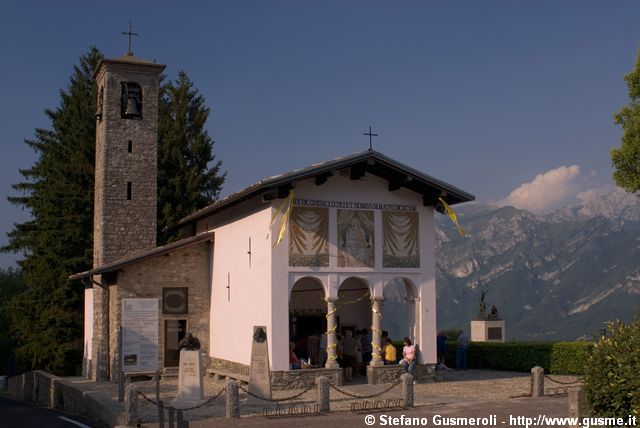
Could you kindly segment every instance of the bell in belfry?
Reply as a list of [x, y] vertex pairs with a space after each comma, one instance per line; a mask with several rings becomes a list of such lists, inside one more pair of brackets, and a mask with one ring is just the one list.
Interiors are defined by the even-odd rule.
[[138, 102], [137, 97], [133, 96], [130, 94], [128, 97], [126, 102], [125, 113], [126, 116], [139, 116], [140, 112], [138, 108]]
[[140, 117], [142, 113], [141, 112], [141, 88], [137, 84], [128, 82], [124, 87], [124, 101], [123, 116], [129, 118]]

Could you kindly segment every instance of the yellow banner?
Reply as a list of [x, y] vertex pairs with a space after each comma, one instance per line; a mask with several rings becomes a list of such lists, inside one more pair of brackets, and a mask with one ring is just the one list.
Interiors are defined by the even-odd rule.
[[444, 208], [445, 212], [445, 214], [449, 217], [456, 227], [461, 237], [468, 237], [471, 235], [466, 231], [465, 231], [459, 223], [456, 214], [444, 200], [444, 199], [440, 197], [439, 200], [442, 204]]
[[282, 214], [280, 221], [279, 230], [276, 241], [273, 245], [274, 248], [281, 242], [284, 237], [286, 230], [292, 207], [293, 207], [294, 193], [291, 189], [288, 196], [273, 215], [269, 227], [269, 231], [266, 237], [267, 240], [270, 235], [272, 227], [276, 219], [281, 212]]

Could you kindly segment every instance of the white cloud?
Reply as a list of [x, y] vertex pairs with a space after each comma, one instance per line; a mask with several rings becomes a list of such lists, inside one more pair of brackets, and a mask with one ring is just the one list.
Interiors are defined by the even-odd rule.
[[508, 196], [497, 202], [499, 206], [510, 205], [519, 208], [525, 209], [537, 214], [545, 214], [564, 205], [568, 205], [570, 201], [574, 201], [581, 185], [579, 178], [580, 174], [580, 168], [577, 164], [570, 166], [561, 166], [538, 175], [530, 182], [524, 183], [512, 191]]
[[615, 189], [611, 186], [606, 186], [602, 187], [599, 187], [588, 189], [577, 194], [576, 197], [580, 204], [585, 204], [597, 200], [602, 197], [612, 192]]

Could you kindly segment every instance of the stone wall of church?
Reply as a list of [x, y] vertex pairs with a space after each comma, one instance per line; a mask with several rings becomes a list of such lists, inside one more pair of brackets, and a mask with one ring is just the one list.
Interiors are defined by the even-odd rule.
[[[154, 257], [123, 268], [118, 272], [117, 285], [109, 286], [109, 319], [110, 329], [109, 352], [111, 364], [111, 377], [114, 381], [119, 368], [118, 339], [117, 331], [121, 320], [121, 299], [126, 298], [159, 298], [159, 369], [165, 368], [164, 354], [165, 342], [165, 320], [187, 320], [187, 330], [200, 340], [204, 357], [209, 355], [209, 327], [211, 270], [210, 265], [210, 242], [204, 242], [163, 255]], [[188, 287], [188, 314], [163, 314], [163, 291], [164, 287]], [[206, 359], [205, 366], [209, 363]]]

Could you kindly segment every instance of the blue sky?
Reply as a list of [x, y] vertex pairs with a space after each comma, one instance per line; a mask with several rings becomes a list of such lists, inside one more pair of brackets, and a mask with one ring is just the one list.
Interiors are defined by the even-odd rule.
[[[380, 136], [373, 141], [376, 150], [477, 195], [478, 200], [528, 205], [509, 193], [519, 188], [533, 195], [550, 195], [543, 210], [574, 201], [578, 193], [611, 185], [610, 149], [619, 145], [620, 131], [611, 117], [628, 100], [623, 75], [632, 69], [640, 41], [640, 3], [632, 1], [604, 2], [574, 1], [240, 1], [172, 2], [167, 1], [43, 2], [4, 1], [0, 21], [2, 96], [0, 100], [0, 244], [6, 243], [6, 232], [29, 215], [6, 202], [12, 184], [22, 180], [17, 169], [29, 167], [36, 158], [22, 140], [32, 137], [35, 128], [49, 125], [42, 110], [58, 106], [60, 88], [65, 88], [76, 60], [94, 44], [109, 57], [121, 56], [127, 49], [127, 38], [119, 34], [131, 23], [140, 36], [134, 39], [135, 55], [167, 64], [167, 76], [175, 77], [180, 68], [187, 72], [213, 109], [207, 129], [216, 142], [215, 154], [228, 172], [225, 194], [255, 182], [259, 178], [368, 148], [368, 138], [362, 135], [370, 125]], [[13, 264], [14, 256], [0, 254], [0, 268]]]

